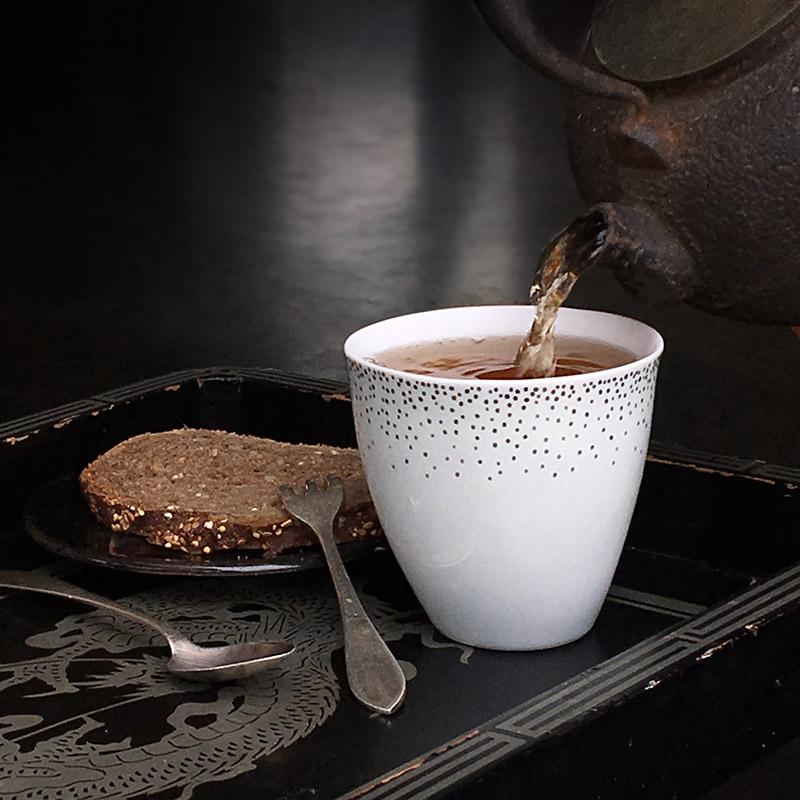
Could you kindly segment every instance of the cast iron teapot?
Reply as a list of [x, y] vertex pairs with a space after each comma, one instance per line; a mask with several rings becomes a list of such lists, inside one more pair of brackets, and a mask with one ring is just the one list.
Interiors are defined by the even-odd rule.
[[552, 46], [533, 23], [525, 0], [474, 0], [488, 24], [515, 54], [529, 65], [572, 88], [568, 117], [568, 137], [573, 168], [582, 194], [593, 207], [570, 227], [590, 239], [593, 259], [610, 265], [624, 285], [646, 300], [683, 300], [694, 306], [735, 319], [774, 324], [800, 325], [800, 0], [597, 0], [582, 64], [567, 57]]

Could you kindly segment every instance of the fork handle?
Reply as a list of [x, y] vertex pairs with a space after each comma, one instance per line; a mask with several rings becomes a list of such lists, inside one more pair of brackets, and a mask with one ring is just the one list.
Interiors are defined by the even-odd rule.
[[405, 696], [406, 682], [404, 674], [400, 666], [367, 615], [342, 562], [334, 537], [332, 524], [328, 523], [318, 534], [339, 601], [343, 625], [347, 679], [352, 693], [363, 704], [381, 714], [392, 714], [400, 707]]

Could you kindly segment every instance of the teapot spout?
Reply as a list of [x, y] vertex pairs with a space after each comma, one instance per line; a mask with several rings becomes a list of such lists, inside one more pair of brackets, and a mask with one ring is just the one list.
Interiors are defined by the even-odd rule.
[[577, 248], [589, 265], [600, 265], [609, 267], [627, 290], [646, 302], [656, 304], [672, 303], [688, 299], [694, 291], [696, 282], [694, 258], [674, 232], [646, 209], [615, 203], [600, 203], [593, 206], [567, 228], [572, 244], [570, 249]]

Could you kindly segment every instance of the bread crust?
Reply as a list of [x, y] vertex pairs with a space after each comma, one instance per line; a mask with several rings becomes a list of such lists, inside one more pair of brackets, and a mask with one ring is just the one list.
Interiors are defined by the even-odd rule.
[[[114, 531], [138, 535], [155, 545], [192, 554], [209, 554], [214, 551], [238, 549], [261, 550], [266, 555], [273, 555], [289, 549], [315, 545], [317, 540], [307, 526], [293, 519], [282, 507], [277, 488], [282, 482], [295, 483], [304, 464], [311, 468], [306, 477], [320, 481], [330, 472], [342, 472], [345, 485], [345, 503], [334, 527], [335, 538], [342, 543], [379, 535], [380, 530], [374, 507], [370, 501], [357, 450], [352, 449], [290, 444], [216, 431], [184, 429], [156, 434], [146, 434], [126, 440], [100, 456], [83, 470], [80, 477], [81, 489], [90, 508], [100, 523]], [[201, 478], [191, 475], [192, 454], [216, 444], [222, 449], [235, 446], [239, 460], [251, 454], [254, 460], [268, 458], [271, 453], [288, 469], [289, 475], [268, 475], [258, 482], [264, 486], [263, 506], [252, 514], [232, 513], [225, 509], [225, 498], [209, 499], [204, 503], [220, 507], [187, 508], [185, 503], [154, 504], [143, 489], [138, 491], [119, 475], [128, 457], [131, 461], [161, 447], [179, 448], [186, 445], [187, 482]], [[197, 487], [184, 483], [180, 488], [182, 495]]]

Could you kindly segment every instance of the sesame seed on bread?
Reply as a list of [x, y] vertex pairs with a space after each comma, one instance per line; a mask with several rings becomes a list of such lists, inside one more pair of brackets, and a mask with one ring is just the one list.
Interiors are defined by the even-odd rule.
[[345, 498], [334, 532], [340, 542], [378, 534], [377, 518], [368, 493], [358, 450], [320, 445], [300, 445], [214, 430], [182, 429], [164, 432], [143, 434], [124, 441], [94, 460], [80, 473], [81, 490], [98, 521], [115, 531], [139, 535], [154, 544], [191, 553], [209, 553], [216, 550], [260, 549], [269, 555], [288, 549], [317, 543], [307, 526], [294, 520], [284, 509], [277, 490], [284, 484], [299, 486], [309, 479], [321, 482], [333, 472], [342, 479]]

